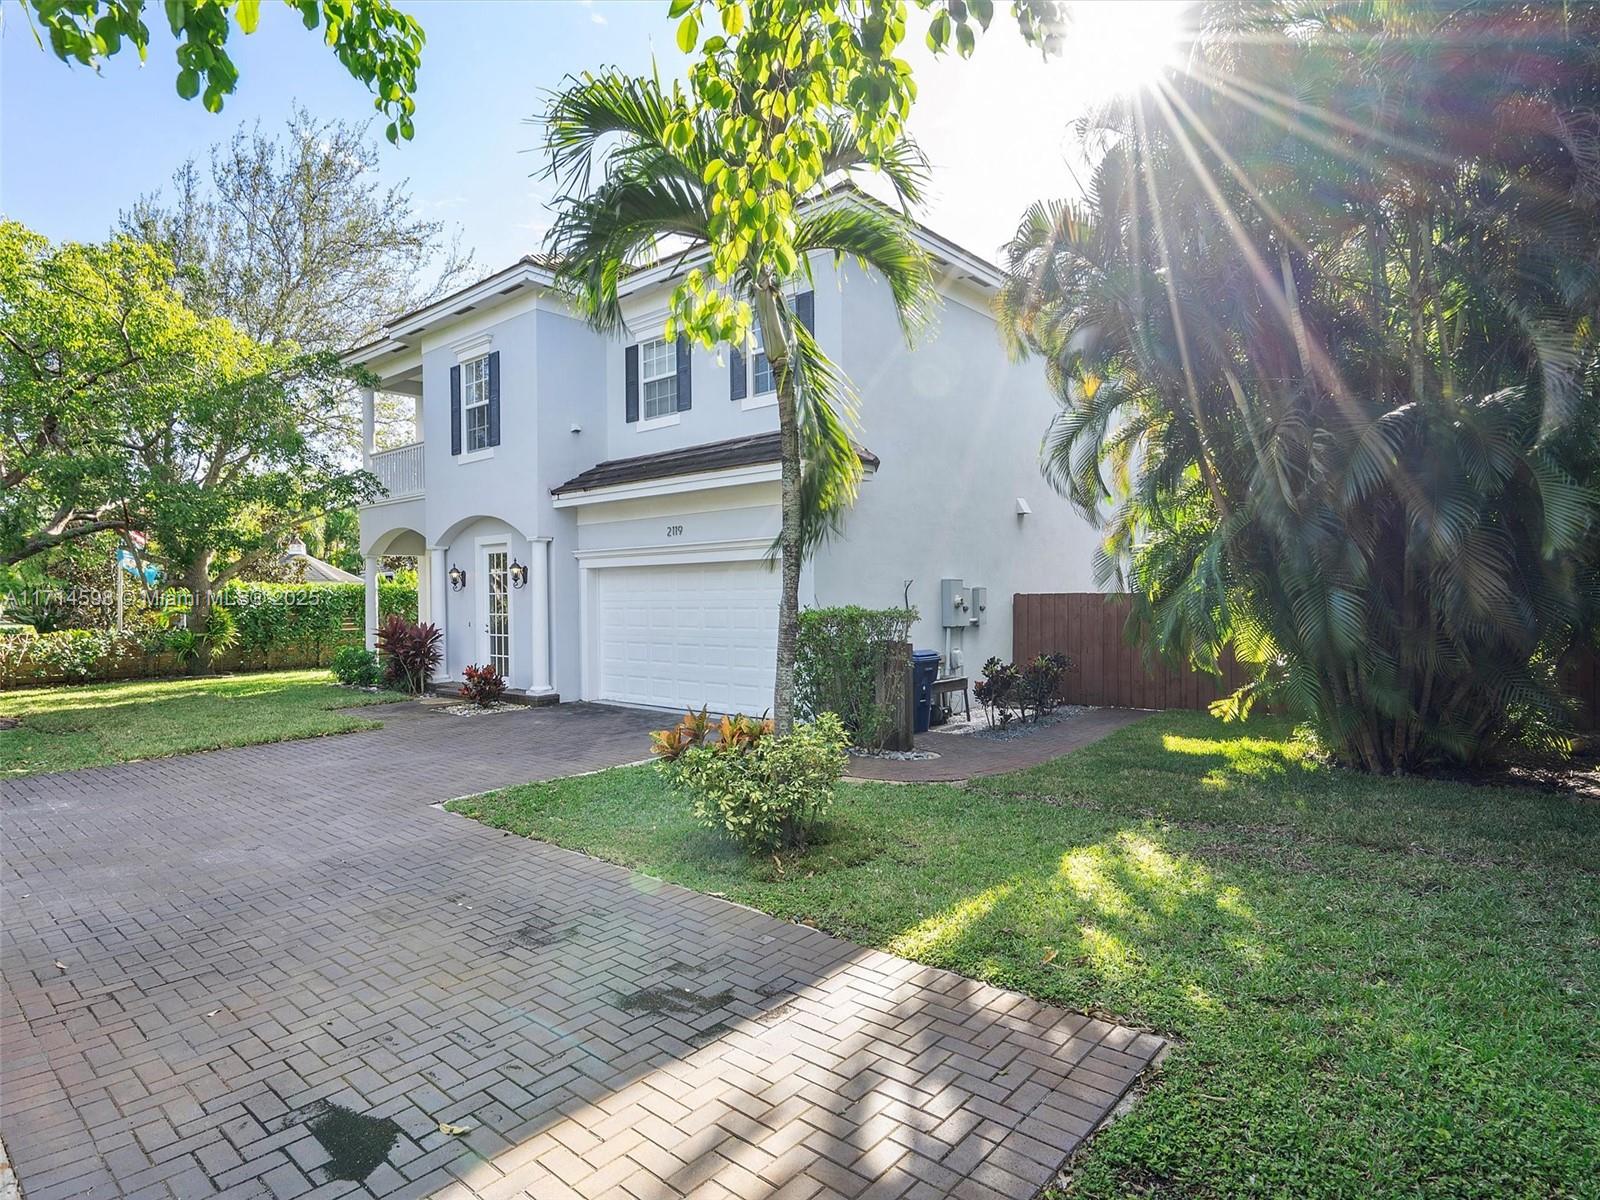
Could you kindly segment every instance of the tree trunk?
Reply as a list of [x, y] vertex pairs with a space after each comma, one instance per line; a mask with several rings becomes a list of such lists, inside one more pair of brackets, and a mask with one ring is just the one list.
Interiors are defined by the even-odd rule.
[[[183, 572], [184, 586], [191, 596], [191, 604], [188, 628], [203, 639], [209, 620], [210, 598], [210, 574], [211, 552], [202, 552], [197, 558], [186, 566]], [[206, 662], [206, 655], [203, 647], [187, 665], [187, 673], [196, 675], [204, 673]]]
[[794, 721], [793, 709], [802, 548], [801, 543], [800, 444], [795, 381], [788, 332], [780, 313], [781, 295], [774, 290], [762, 289], [757, 295], [757, 311], [762, 330], [763, 344], [773, 370], [778, 400], [781, 466], [781, 588], [777, 641], [773, 711], [774, 733], [780, 737], [792, 732]]

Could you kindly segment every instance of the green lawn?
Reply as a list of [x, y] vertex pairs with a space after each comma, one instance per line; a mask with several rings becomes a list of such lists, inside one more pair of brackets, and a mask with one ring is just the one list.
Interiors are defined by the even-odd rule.
[[1203, 714], [1161, 714], [1044, 768], [958, 787], [848, 785], [826, 843], [795, 863], [748, 862], [692, 823], [649, 768], [630, 768], [453, 802], [452, 809], [942, 967], [1172, 1035], [1179, 1043], [1139, 1106], [1090, 1144], [1073, 1196], [1600, 1196], [1600, 808], [1542, 792], [1360, 777], [1316, 764], [1279, 721], [1226, 727]]
[[0, 691], [0, 717], [21, 718], [19, 727], [0, 730], [0, 779], [233, 746], [289, 740], [375, 727], [379, 723], [331, 711], [335, 708], [391, 702], [406, 698], [394, 693], [363, 693], [334, 685], [327, 670], [300, 670], [226, 676], [155, 680]]

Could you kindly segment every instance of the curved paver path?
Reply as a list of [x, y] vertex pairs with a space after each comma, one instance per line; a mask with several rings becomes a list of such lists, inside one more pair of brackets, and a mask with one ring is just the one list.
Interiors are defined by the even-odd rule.
[[[582, 706], [463, 719], [405, 706], [375, 732], [44, 776], [4, 784], [3, 1058], [0, 1127], [27, 1198], [352, 1195], [470, 1197], [874, 1196], [1028, 1196], [1045, 1183], [1159, 1049], [1160, 1040], [890, 956], [537, 842], [509, 837], [424, 802], [633, 759], [651, 716]], [[337, 1117], [374, 1140], [337, 1141]]]

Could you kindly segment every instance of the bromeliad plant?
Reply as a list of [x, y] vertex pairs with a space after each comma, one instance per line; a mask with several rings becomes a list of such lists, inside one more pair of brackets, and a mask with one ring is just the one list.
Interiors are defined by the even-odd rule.
[[671, 786], [690, 799], [694, 816], [705, 826], [720, 830], [752, 854], [804, 849], [814, 836], [833, 799], [834, 788], [843, 769], [848, 738], [837, 716], [829, 712], [781, 737], [773, 734], [773, 722], [740, 714], [725, 716], [714, 726], [704, 708], [698, 713], [690, 711], [676, 727], [652, 733], [652, 750], [658, 757], [657, 770]]

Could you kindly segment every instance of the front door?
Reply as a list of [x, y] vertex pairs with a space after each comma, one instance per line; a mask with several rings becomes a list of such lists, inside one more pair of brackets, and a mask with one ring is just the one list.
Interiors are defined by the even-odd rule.
[[484, 546], [481, 567], [484, 583], [480, 641], [480, 661], [509, 679], [511, 663], [511, 623], [508, 548], [505, 544]]

